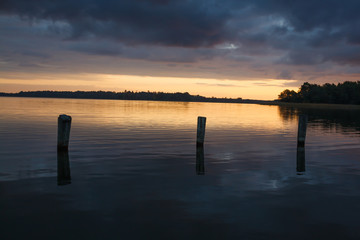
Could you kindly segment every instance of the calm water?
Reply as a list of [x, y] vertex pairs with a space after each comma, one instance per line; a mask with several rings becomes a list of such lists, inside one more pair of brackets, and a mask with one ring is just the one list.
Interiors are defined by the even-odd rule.
[[[21, 98], [2, 98], [0, 104], [0, 239], [242, 239], [360, 239], [360, 110], [305, 109], [247, 104], [196, 103], [133, 101]], [[73, 117], [69, 154], [56, 155], [57, 116], [64, 113]], [[296, 155], [297, 116], [301, 113], [308, 113], [309, 119], [305, 152]], [[207, 121], [204, 151], [196, 151], [195, 144], [197, 116], [207, 116]], [[305, 172], [297, 172], [297, 163], [305, 168]]]

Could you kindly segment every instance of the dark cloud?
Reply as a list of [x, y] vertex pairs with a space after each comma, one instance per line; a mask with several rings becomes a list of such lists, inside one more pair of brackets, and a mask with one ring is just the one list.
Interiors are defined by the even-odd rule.
[[30, 68], [42, 68], [42, 66], [38, 64], [32, 63], [19, 63], [18, 65], [19, 67]]
[[115, 46], [111, 44], [102, 44], [91, 42], [83, 42], [79, 43], [76, 43], [69, 46], [68, 49], [74, 51], [80, 52], [91, 55], [99, 55], [114, 56], [118, 56], [122, 54], [123, 50], [122, 51], [122, 46]]
[[359, 21], [358, 9], [360, 8], [360, 2], [356, 0], [348, 0], [344, 1], [334, 0], [321, 0], [313, 1], [309, 0], [299, 1], [273, 0], [268, 1], [262, 1], [262, 4], [260, 8], [265, 8], [271, 12], [276, 12], [286, 19], [296, 31], [304, 32], [316, 29], [322, 29], [333, 30], [338, 27], [354, 24]]
[[292, 51], [280, 60], [278, 63], [286, 64], [305, 65], [310, 65], [319, 64], [325, 61], [324, 57], [320, 54], [317, 52], [305, 49], [302, 49], [302, 51]]
[[50, 55], [45, 53], [37, 52], [39, 51], [30, 50], [26, 50], [21, 53], [21, 54], [25, 56], [29, 56], [43, 59], [47, 59], [50, 58]]
[[[331, 61], [343, 64], [346, 62], [352, 63], [357, 62], [358, 56], [353, 56], [357, 54], [349, 53], [349, 60], [342, 56], [350, 47], [354, 50], [351, 52], [356, 52], [357, 46], [360, 42], [360, 33], [356, 30], [360, 28], [360, 18], [358, 12], [360, 8], [360, 1], [352, 0], [347, 1], [327, 0], [309, 1], [311, 0], [299, 1], [272, 0], [268, 1], [257, 1], [259, 4], [255, 7], [258, 13], [277, 15], [281, 19], [283, 19], [282, 26], [286, 26], [286, 30], [282, 29], [277, 31], [278, 36], [274, 36], [278, 44], [270, 44], [273, 46], [284, 49], [288, 52], [286, 58], [287, 63], [298, 65], [307, 65], [320, 64], [326, 61]], [[344, 52], [337, 50], [338, 45], [344, 47]]]
[[[35, 57], [51, 58], [51, 46], [57, 47], [55, 41], [62, 41], [56, 52], [64, 50], [95, 56], [106, 56], [142, 60], [152, 62], [190, 63], [220, 59], [246, 69], [250, 63], [253, 71], [267, 73], [267, 77], [288, 79], [296, 76], [296, 69], [284, 70], [284, 66], [300, 68], [318, 66], [330, 63], [336, 66], [360, 66], [360, 16], [357, 12], [360, 8], [360, 0], [316, 0], [291, 1], [285, 0], [122, 0], [51, 0], [1, 0], [0, 5], [0, 15], [10, 17], [17, 16], [31, 24], [44, 21], [43, 27], [38, 29], [39, 35], [52, 42], [39, 41], [39, 49], [34, 49], [35, 42], [27, 41], [25, 33], [18, 33], [25, 37], [14, 43], [0, 35], [0, 43], [5, 44], [10, 49], [0, 48], [0, 52], [3, 56], [11, 54], [11, 46], [15, 46], [13, 52], [23, 52], [23, 55]], [[0, 20], [1, 34], [21, 30], [10, 26], [11, 20]], [[26, 49], [20, 50], [19, 46], [25, 48], [31, 46], [32, 50]], [[209, 67], [217, 68], [219, 64], [215, 63]], [[40, 50], [47, 45], [46, 52]]]
[[[229, 40], [238, 40], [250, 47], [266, 44], [267, 40], [272, 34], [285, 35], [292, 31], [308, 34], [314, 30], [321, 30], [308, 40], [314, 44], [323, 42], [321, 36], [332, 39], [331, 35], [344, 39], [350, 43], [360, 44], [360, 36], [356, 28], [360, 24], [359, 16], [360, 2], [356, 0], [339, 1], [335, 0], [309, 0], [297, 1], [275, 0], [254, 0], [250, 1], [220, 0], [207, 1], [203, 0], [110, 0], [55, 0], [51, 1], [43, 0], [3, 0], [0, 4], [0, 12], [7, 14], [15, 14], [28, 19], [45, 19], [55, 21], [65, 21], [71, 25], [71, 38], [87, 37], [92, 35], [111, 38], [130, 44], [158, 44], [162, 45], [196, 47], [201, 46], [209, 46]], [[268, 27], [262, 27], [268, 23]]]
[[35, 0], [31, 1], [23, 0], [6, 0], [1, 2], [0, 9], [1, 13], [16, 14], [29, 19], [45, 19], [55, 21], [64, 21], [70, 24], [71, 28], [71, 34], [70, 38], [75, 39], [92, 36], [104, 38], [109, 38], [129, 44], [155, 44], [171, 46], [183, 46], [187, 47], [202, 46], [210, 46], [215, 44], [221, 42], [226, 35], [224, 26], [229, 15], [229, 12], [222, 9], [217, 2], [211, 3], [204, 1], [182, 1], [178, 0], [166, 1], [125, 0], [121, 1], [109, 0], [82, 0], [78, 1], [66, 0], [49, 1], [45, 0]]
[[347, 65], [360, 65], [360, 45], [352, 47], [349, 46], [335, 47], [334, 47], [332, 51], [328, 51], [324, 53], [326, 60], [333, 61], [340, 64]]
[[282, 70], [279, 74], [277, 78], [280, 79], [284, 79], [291, 80], [293, 77], [292, 73], [290, 71], [286, 70]]

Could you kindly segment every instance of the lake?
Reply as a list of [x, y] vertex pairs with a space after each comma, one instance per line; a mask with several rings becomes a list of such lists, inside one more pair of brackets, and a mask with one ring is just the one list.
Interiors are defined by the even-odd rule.
[[[360, 239], [360, 110], [322, 107], [306, 108], [249, 104], [169, 102], [107, 100], [25, 98], [0, 98], [0, 239], [281, 239]], [[72, 115], [72, 124], [68, 154], [57, 154], [57, 117], [61, 114]], [[307, 114], [309, 119], [304, 153], [297, 151], [297, 130], [299, 114]], [[204, 149], [195, 149], [197, 116], [207, 117]]]

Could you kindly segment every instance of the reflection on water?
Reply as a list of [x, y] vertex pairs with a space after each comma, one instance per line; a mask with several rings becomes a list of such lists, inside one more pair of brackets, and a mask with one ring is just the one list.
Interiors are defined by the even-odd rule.
[[205, 174], [205, 170], [204, 155], [204, 147], [202, 146], [198, 146], [196, 149], [196, 173], [199, 175], [203, 175]]
[[297, 141], [298, 139], [297, 146], [299, 147], [303, 147], [305, 146], [306, 134], [307, 128], [308, 116], [303, 114], [301, 115], [299, 115], [298, 126], [298, 134]]
[[351, 132], [355, 131], [360, 132], [360, 106], [358, 109], [357, 107], [335, 106], [331, 105], [327, 106], [320, 105], [320, 106], [315, 105], [314, 107], [299, 105], [298, 108], [295, 104], [294, 106], [278, 106], [279, 114], [284, 121], [296, 121], [299, 115], [303, 114], [309, 116], [309, 122], [312, 123], [312, 127], [319, 127], [323, 129], [333, 129], [345, 133], [351, 131]]
[[71, 183], [70, 164], [69, 159], [69, 155], [68, 151], [58, 151], [57, 154], [57, 177], [58, 185], [66, 185]]
[[[358, 216], [360, 209], [360, 117], [359, 110], [315, 109], [244, 104], [201, 103], [58, 99], [0, 98], [0, 224], [1, 239], [23, 239], [29, 236], [41, 239], [148, 239], [321, 239], [359, 239]], [[61, 114], [72, 115], [72, 124], [69, 151], [71, 159], [71, 176], [69, 153], [56, 153], [57, 137], [57, 117]], [[308, 114], [309, 120], [306, 137], [306, 149], [297, 149], [298, 114]], [[196, 126], [198, 116], [205, 116], [207, 120], [205, 148], [197, 148], [195, 161]], [[306, 175], [305, 170], [305, 150], [306, 154]]]
[[298, 173], [306, 172], [305, 171], [305, 148], [303, 147], [298, 147], [297, 150], [297, 167], [296, 169]]

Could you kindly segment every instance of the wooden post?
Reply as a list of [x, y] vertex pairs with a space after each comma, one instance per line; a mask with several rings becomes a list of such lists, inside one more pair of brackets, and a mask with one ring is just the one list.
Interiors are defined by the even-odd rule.
[[305, 145], [306, 131], [308, 118], [307, 115], [299, 115], [298, 131], [297, 146], [300, 147], [304, 147]]
[[201, 146], [200, 146], [196, 148], [196, 171], [197, 175], [204, 175], [205, 173], [204, 156], [204, 148]]
[[66, 185], [71, 183], [71, 176], [70, 171], [69, 156], [68, 151], [58, 151], [57, 154], [57, 174], [58, 185]]
[[72, 119], [71, 116], [66, 115], [62, 114], [64, 115], [59, 115], [58, 120], [58, 136], [57, 147], [58, 151], [67, 151], [68, 149], [70, 133], [71, 123]]
[[199, 146], [203, 146], [204, 142], [205, 132], [206, 121], [206, 117], [200, 117], [199, 115], [198, 119], [197, 130], [197, 140], [196, 145]]
[[305, 148], [303, 147], [298, 147], [297, 150], [297, 170], [298, 174], [302, 174], [300, 173], [305, 172]]

